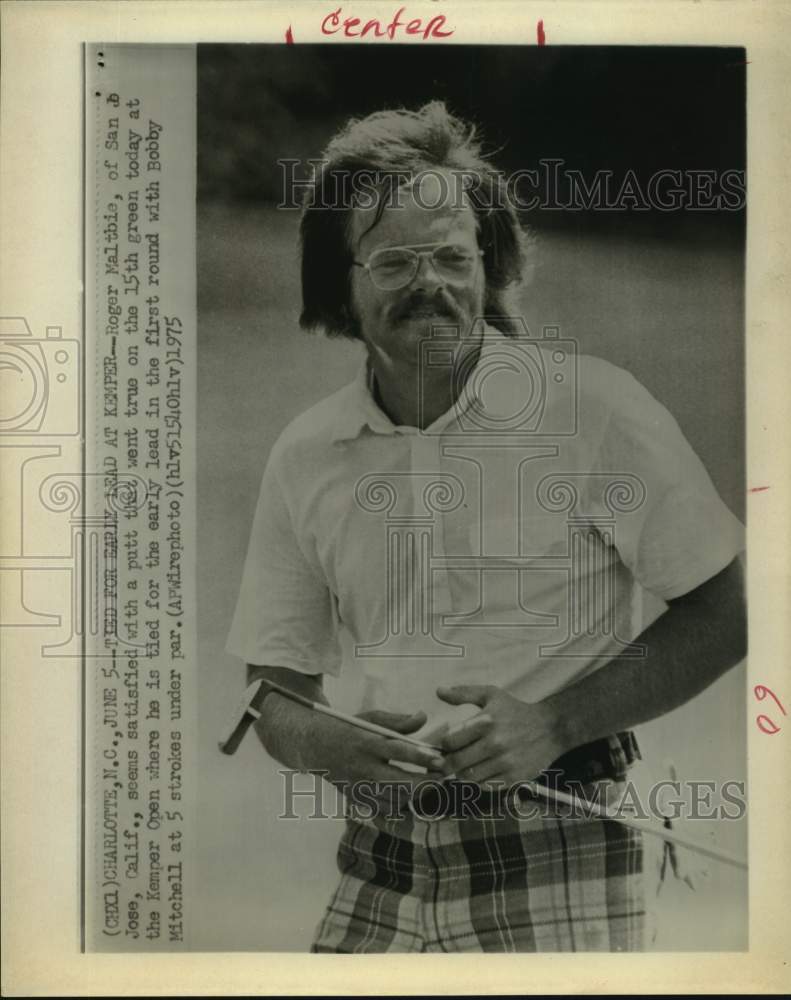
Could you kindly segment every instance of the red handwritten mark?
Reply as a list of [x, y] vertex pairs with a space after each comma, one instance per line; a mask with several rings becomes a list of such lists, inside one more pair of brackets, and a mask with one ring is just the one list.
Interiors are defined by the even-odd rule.
[[407, 8], [402, 5], [396, 12], [390, 22], [385, 24], [376, 19], [368, 20], [363, 26], [361, 19], [354, 17], [348, 17], [342, 20], [343, 7], [339, 7], [325, 16], [321, 24], [321, 32], [326, 35], [332, 35], [342, 30], [343, 37], [352, 38], [361, 38], [370, 33], [377, 37], [386, 37], [392, 41], [398, 33], [416, 36], [421, 36], [423, 40], [448, 37], [454, 33], [454, 29], [442, 30], [447, 21], [445, 15], [441, 14], [434, 16], [425, 23], [419, 17], [407, 21], [402, 18]]
[[765, 735], [774, 735], [778, 733], [781, 727], [777, 726], [770, 718], [763, 714], [756, 717], [757, 726]]
[[[756, 717], [756, 723], [761, 732], [767, 735], [776, 735], [782, 728], [764, 713]], [[759, 701], [763, 701], [767, 695], [772, 698], [784, 716], [788, 714], [779, 699], [772, 690], [761, 684], [754, 686], [754, 695]]]
[[537, 22], [537, 43], [540, 47], [546, 44], [546, 38], [544, 28], [544, 24], [543, 19]]
[[290, 45], [295, 43], [294, 42], [291, 25], [290, 24], [286, 31], [285, 37], [286, 43]]
[[762, 492], [768, 490], [771, 486], [765, 486], [749, 488], [747, 492], [754, 493]]

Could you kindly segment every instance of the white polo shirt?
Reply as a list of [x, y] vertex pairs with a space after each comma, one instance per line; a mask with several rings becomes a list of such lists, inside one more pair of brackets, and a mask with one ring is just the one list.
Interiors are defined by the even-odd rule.
[[[576, 355], [572, 341], [513, 340], [486, 326], [482, 350], [455, 405], [426, 430], [394, 425], [373, 401], [364, 365], [354, 381], [292, 421], [274, 445], [264, 475], [227, 650], [249, 663], [279, 666], [310, 674], [358, 671], [366, 706], [398, 711], [426, 710], [435, 722], [449, 715], [434, 693], [439, 684], [496, 684], [529, 702], [539, 701], [620, 655], [630, 655], [639, 670], [640, 654], [628, 645], [664, 606], [660, 600], [646, 616], [646, 592], [667, 601], [694, 589], [728, 565], [743, 548], [743, 528], [719, 498], [710, 478], [670, 414], [628, 373], [600, 359]], [[426, 364], [450, 363], [449, 346], [440, 339], [426, 344]]]

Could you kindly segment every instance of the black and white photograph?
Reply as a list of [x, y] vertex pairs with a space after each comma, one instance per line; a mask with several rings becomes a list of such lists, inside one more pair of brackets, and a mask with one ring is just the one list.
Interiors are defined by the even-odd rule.
[[[199, 846], [213, 902], [224, 892], [240, 923], [224, 923], [217, 946], [347, 953], [374, 952], [736, 950], [746, 947], [745, 620], [743, 585], [744, 447], [745, 52], [737, 48], [468, 46], [401, 49], [321, 47], [211, 46], [198, 48], [198, 491], [201, 780]], [[204, 721], [234, 707], [249, 682], [234, 741], [252, 727], [238, 753], [218, 756]]]
[[784, 912], [789, 883], [788, 495], [786, 163], [782, 153], [784, 4], [643, 4], [429, 3], [103, 2], [4, 2], [0, 234], [0, 624], [3, 727], [3, 995], [252, 995], [781, 992], [789, 986]]

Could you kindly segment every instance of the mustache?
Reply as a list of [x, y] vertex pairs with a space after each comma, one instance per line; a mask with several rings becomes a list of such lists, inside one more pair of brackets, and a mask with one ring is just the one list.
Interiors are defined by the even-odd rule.
[[443, 293], [429, 297], [423, 293], [414, 293], [401, 303], [395, 313], [395, 320], [408, 319], [412, 314], [427, 310], [435, 312], [438, 316], [454, 320], [462, 319], [461, 312], [454, 302]]

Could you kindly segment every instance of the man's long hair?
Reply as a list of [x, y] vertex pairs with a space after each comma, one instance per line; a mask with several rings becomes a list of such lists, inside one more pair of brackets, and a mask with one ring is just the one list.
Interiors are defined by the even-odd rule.
[[351, 119], [326, 147], [321, 168], [315, 171], [315, 181], [304, 202], [300, 228], [302, 255], [301, 273], [303, 304], [299, 326], [308, 330], [323, 329], [327, 335], [360, 339], [360, 329], [349, 308], [353, 256], [349, 241], [352, 211], [373, 193], [377, 210], [374, 226], [398, 187], [426, 171], [442, 170], [464, 179], [465, 197], [475, 213], [486, 278], [484, 309], [488, 321], [508, 335], [518, 331], [507, 295], [522, 279], [527, 241], [516, 212], [507, 195], [505, 180], [482, 152], [475, 128], [449, 113], [443, 102], [433, 101], [414, 111], [402, 109], [377, 112], [363, 119]]

